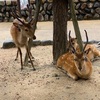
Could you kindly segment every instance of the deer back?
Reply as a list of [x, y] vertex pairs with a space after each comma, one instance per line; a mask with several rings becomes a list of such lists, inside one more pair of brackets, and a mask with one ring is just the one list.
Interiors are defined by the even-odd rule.
[[96, 57], [99, 57], [100, 56], [100, 52], [96, 47], [96, 46], [92, 44], [88, 44], [86, 47], [86, 50], [90, 48], [91, 49], [88, 55], [88, 57], [91, 61], [92, 60]]
[[[57, 65], [58, 67], [63, 69], [71, 76], [75, 75], [75, 79], [77, 79], [78, 77], [81, 78], [88, 79], [90, 76], [92, 72], [92, 64], [90, 60], [87, 56], [87, 52], [89, 51], [84, 52], [86, 53], [81, 53], [79, 52], [74, 54], [74, 53], [69, 52], [63, 55], [58, 58]], [[77, 78], [76, 77], [77, 75]]]

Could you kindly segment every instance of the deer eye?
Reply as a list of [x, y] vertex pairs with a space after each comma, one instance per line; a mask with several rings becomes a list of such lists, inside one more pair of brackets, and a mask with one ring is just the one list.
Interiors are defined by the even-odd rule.
[[87, 61], [87, 58], [86, 57], [81, 60]]
[[28, 29], [25, 29], [26, 32], [28, 32]]

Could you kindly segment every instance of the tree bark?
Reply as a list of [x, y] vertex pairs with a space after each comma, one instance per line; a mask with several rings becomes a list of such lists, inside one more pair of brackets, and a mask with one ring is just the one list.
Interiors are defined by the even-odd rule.
[[55, 65], [59, 56], [65, 53], [67, 48], [66, 49], [67, 44], [66, 46], [67, 42], [67, 33], [66, 35], [67, 31], [67, 24], [68, 16], [67, 18], [68, 8], [68, 1], [66, 0], [53, 0], [53, 15], [54, 19], [53, 24], [53, 62]]

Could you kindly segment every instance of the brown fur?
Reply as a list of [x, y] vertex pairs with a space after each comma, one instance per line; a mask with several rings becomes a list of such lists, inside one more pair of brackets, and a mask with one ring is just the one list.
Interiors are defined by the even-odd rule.
[[[94, 60], [95, 57], [100, 57], [100, 51], [94, 46], [96, 45], [91, 44], [87, 44], [86, 48], [84, 49], [86, 50], [90, 48], [90, 51], [87, 55], [88, 57], [91, 61]], [[77, 39], [75, 38], [70, 38], [69, 41], [71, 40], [73, 43], [72, 42], [73, 47], [78, 51], [76, 52], [80, 52], [79, 46], [77, 42]]]
[[36, 38], [34, 34], [33, 35], [34, 31], [32, 27], [31, 23], [26, 22], [24, 19], [19, 19], [24, 22], [22, 23], [16, 19], [13, 21], [13, 23], [10, 30], [11, 35], [13, 40], [15, 44], [18, 49], [17, 52], [18, 52], [17, 55], [18, 57], [18, 53], [20, 53], [21, 67], [22, 70], [23, 68], [22, 57], [22, 53], [20, 48], [24, 46], [25, 46], [28, 56], [30, 60], [32, 66], [35, 71], [35, 69], [33, 63], [31, 59], [30, 53], [31, 54], [29, 50], [28, 43], [28, 39], [31, 38], [33, 39]]
[[88, 79], [89, 78], [92, 72], [92, 64], [90, 60], [88, 58], [86, 53], [81, 53], [77, 52], [79, 53], [73, 53], [69, 52], [65, 54], [64, 54], [58, 58], [57, 65], [57, 67], [64, 69], [67, 73], [68, 75], [69, 76], [75, 80], [79, 79], [77, 78]]

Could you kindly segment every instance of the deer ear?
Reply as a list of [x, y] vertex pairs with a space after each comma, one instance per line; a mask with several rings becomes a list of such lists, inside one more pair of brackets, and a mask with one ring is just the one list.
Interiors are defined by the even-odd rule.
[[71, 50], [71, 53], [75, 54], [75, 51], [73, 50]]
[[72, 52], [70, 53], [76, 54], [76, 52], [74, 48], [72, 47], [70, 51]]
[[14, 22], [13, 25], [20, 31], [21, 31], [21, 27], [24, 25], [20, 24]]
[[20, 23], [15, 23], [14, 21], [13, 25], [16, 27], [19, 27], [24, 25]]
[[16, 27], [18, 27], [18, 23], [13, 22], [15, 23], [12, 24]]
[[69, 36], [69, 40], [70, 39], [73, 37]]
[[88, 48], [87, 51], [86, 49], [84, 53], [87, 54], [90, 52], [91, 48]]

